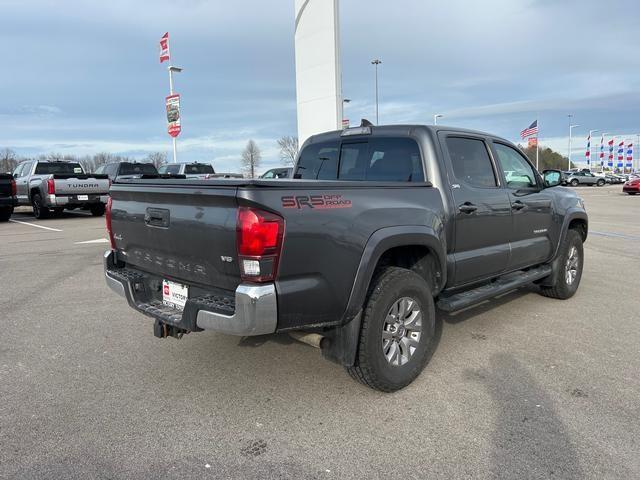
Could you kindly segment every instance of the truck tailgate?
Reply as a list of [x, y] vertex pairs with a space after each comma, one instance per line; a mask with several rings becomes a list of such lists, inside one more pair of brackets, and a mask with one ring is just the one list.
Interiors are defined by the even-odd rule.
[[80, 178], [76, 177], [64, 178], [64, 175], [54, 175], [55, 189], [56, 194], [65, 195], [88, 194], [106, 194], [109, 190], [109, 182], [108, 178], [100, 178], [104, 176], [95, 177], [91, 176], [87, 178]]
[[146, 186], [143, 191], [136, 185], [115, 185], [112, 191], [112, 224], [118, 253], [129, 264], [147, 272], [175, 281], [234, 290], [241, 281], [237, 262], [225, 262], [224, 257], [236, 258], [236, 227], [237, 207], [235, 186], [212, 188], [185, 187], [181, 188], [164, 188], [160, 186]]

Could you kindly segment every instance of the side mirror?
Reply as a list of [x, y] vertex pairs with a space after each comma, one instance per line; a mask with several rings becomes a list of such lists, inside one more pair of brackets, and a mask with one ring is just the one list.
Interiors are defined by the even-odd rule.
[[543, 176], [544, 184], [546, 188], [560, 185], [562, 182], [562, 172], [559, 170], [543, 170]]

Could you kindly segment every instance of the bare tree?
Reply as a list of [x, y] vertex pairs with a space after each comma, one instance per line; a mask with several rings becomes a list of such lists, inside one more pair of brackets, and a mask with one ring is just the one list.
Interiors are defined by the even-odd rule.
[[0, 153], [0, 173], [8, 172], [12, 172], [18, 164], [18, 159], [15, 152], [8, 148], [4, 148]]
[[248, 141], [247, 145], [242, 153], [242, 157], [241, 161], [242, 167], [248, 174], [249, 178], [255, 178], [255, 171], [259, 166], [261, 159], [261, 152], [259, 148], [255, 142], [252, 139]]
[[146, 161], [153, 164], [156, 168], [160, 167], [163, 164], [167, 163], [167, 154], [164, 152], [153, 152], [148, 154], [145, 160]]
[[283, 164], [288, 165], [293, 165], [295, 161], [299, 148], [299, 143], [297, 137], [289, 136], [282, 136], [277, 142], [280, 148], [280, 157]]

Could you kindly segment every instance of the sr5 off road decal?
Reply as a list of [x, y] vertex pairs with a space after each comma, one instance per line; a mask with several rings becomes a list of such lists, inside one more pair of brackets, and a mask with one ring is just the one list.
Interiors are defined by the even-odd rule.
[[351, 200], [345, 199], [342, 195], [336, 194], [325, 195], [321, 194], [319, 195], [315, 195], [285, 196], [281, 197], [282, 207], [290, 209], [301, 209], [305, 208], [316, 209], [328, 209], [351, 208], [352, 204]]

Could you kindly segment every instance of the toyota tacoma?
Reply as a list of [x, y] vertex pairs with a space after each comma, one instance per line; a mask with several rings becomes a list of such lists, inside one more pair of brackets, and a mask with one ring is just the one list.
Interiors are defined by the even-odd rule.
[[589, 220], [582, 201], [573, 190], [560, 186], [561, 171], [549, 170], [540, 175], [521, 151], [507, 140], [486, 133], [436, 126], [364, 126], [316, 135], [305, 142], [294, 167], [293, 180], [180, 180], [126, 179], [113, 183], [106, 218], [111, 247], [104, 256], [106, 283], [136, 310], [155, 319], [154, 334], [162, 339], [205, 330], [240, 336], [293, 332], [299, 338], [320, 347], [324, 356], [346, 367], [353, 378], [377, 390], [394, 391], [406, 386], [418, 376], [430, 359], [438, 342], [436, 308], [454, 312], [534, 282], [544, 296], [568, 300], [576, 291], [581, 279]]

